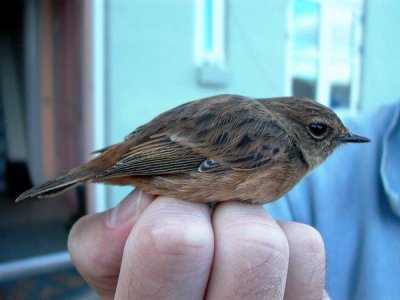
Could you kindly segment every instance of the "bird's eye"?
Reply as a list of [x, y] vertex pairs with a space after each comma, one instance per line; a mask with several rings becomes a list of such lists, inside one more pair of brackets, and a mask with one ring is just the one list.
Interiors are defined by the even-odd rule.
[[308, 125], [308, 129], [311, 135], [315, 138], [320, 139], [324, 138], [328, 131], [328, 126], [322, 123], [321, 123], [315, 122], [317, 123], [312, 123]]

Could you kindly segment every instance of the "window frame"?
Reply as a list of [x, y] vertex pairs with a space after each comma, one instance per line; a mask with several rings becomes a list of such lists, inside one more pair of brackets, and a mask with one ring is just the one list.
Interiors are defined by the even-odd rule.
[[[332, 81], [325, 70], [329, 67], [330, 61], [330, 54], [332, 50], [330, 38], [333, 27], [333, 19], [331, 11], [338, 8], [348, 10], [353, 15], [353, 23], [352, 34], [353, 36], [351, 48], [351, 64], [350, 93], [349, 106], [345, 108], [339, 108], [353, 112], [359, 110], [360, 106], [361, 64], [362, 54], [362, 40], [363, 24], [362, 19], [363, 15], [364, 1], [362, 0], [302, 0], [303, 1], [313, 3], [319, 5], [321, 14], [319, 17], [320, 21], [319, 34], [319, 48], [317, 61], [318, 61], [316, 84], [315, 93], [317, 101], [327, 106], [331, 106], [330, 96]], [[288, 27], [286, 56], [287, 58], [285, 88], [286, 95], [293, 95], [292, 82], [294, 77], [293, 66], [293, 57], [294, 25], [293, 11], [295, 0], [291, 0], [288, 5], [287, 18], [287, 25]]]

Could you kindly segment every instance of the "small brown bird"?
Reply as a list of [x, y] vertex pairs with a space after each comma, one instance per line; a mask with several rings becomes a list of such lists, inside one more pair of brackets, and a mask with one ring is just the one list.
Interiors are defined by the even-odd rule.
[[71, 170], [67, 173], [25, 192], [18, 197], [17, 201], [32, 197], [46, 197], [81, 183], [90, 182], [117, 185], [134, 185], [142, 188], [150, 194], [175, 196], [189, 201], [214, 202], [234, 199], [254, 203], [266, 203], [277, 199], [286, 193], [307, 174], [327, 158], [337, 146], [346, 143], [363, 143], [371, 140], [350, 133], [332, 110], [311, 100], [292, 97], [264, 99], [253, 99], [236, 95], [220, 95], [187, 103], [165, 112], [146, 124], [139, 127], [125, 138], [123, 142], [98, 151], [100, 155], [88, 162]]

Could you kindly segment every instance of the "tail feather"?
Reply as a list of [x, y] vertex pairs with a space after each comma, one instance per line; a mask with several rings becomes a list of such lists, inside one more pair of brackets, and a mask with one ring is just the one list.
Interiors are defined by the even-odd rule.
[[60, 176], [54, 179], [52, 179], [40, 185], [34, 187], [21, 194], [16, 200], [16, 202], [29, 198], [39, 197], [40, 198], [50, 196], [56, 194], [74, 186], [78, 184], [82, 181], [88, 177], [79, 172], [75, 172], [71, 173], [67, 173]]

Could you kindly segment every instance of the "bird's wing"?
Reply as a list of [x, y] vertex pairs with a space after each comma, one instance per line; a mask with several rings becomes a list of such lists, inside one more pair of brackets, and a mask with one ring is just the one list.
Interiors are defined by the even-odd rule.
[[[226, 169], [233, 169], [241, 171], [248, 171], [266, 165], [272, 161], [276, 155], [283, 153], [288, 144], [288, 135], [278, 124], [273, 116], [258, 102], [235, 96], [220, 96], [220, 97], [193, 102], [176, 108], [163, 114], [141, 128], [135, 138], [138, 142], [133, 143], [112, 167], [107, 170], [101, 177], [113, 177], [137, 175], [152, 175], [175, 174], [191, 171], [214, 172]], [[124, 142], [128, 143], [129, 139]]]
[[240, 171], [248, 171], [266, 165], [272, 161], [275, 156], [282, 154], [291, 143], [291, 140], [286, 132], [279, 124], [273, 115], [261, 104], [256, 101], [241, 101], [233, 105], [228, 107], [222, 103], [213, 106], [202, 114], [199, 114], [194, 121], [185, 126], [180, 126], [175, 132], [171, 132], [171, 140], [184, 146], [188, 147], [202, 156], [208, 158], [199, 166], [199, 171], [204, 172], [208, 172], [223, 169], [232, 169]]
[[189, 148], [171, 141], [167, 136], [159, 136], [157, 137], [153, 137], [143, 142], [129, 148], [112, 167], [106, 170], [105, 173], [99, 175], [98, 177], [114, 177], [138, 175], [147, 176], [153, 175], [174, 174], [187, 172], [192, 170], [196, 170], [205, 159], [205, 158], [194, 152]]

